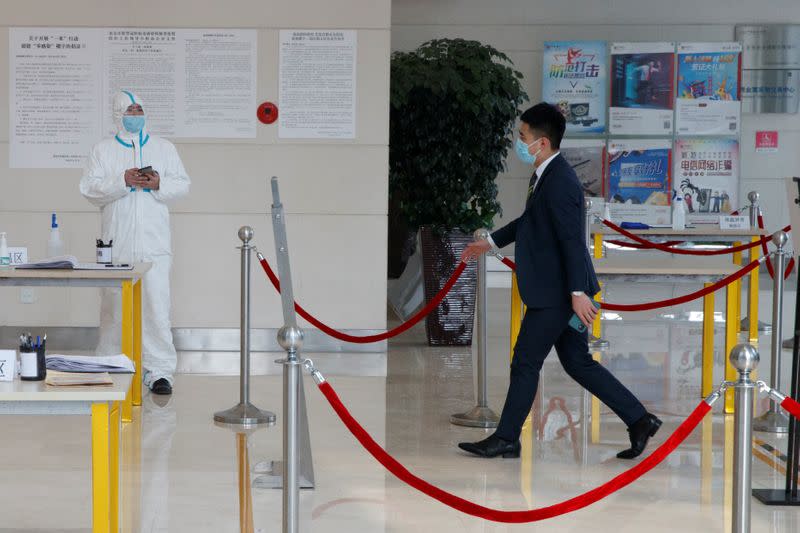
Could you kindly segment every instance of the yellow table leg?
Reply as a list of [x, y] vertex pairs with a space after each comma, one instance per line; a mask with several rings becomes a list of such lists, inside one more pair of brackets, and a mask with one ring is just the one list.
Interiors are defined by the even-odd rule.
[[602, 247], [603, 239], [603, 235], [600, 233], [595, 233], [593, 238], [594, 244], [593, 257], [599, 259], [603, 257], [603, 245]]
[[[593, 395], [591, 398], [591, 441], [594, 445], [600, 441], [600, 401]], [[597, 338], [601, 338], [602, 333], [601, 320], [601, 313], [598, 313], [595, 320], [592, 325], [592, 335]], [[600, 351], [592, 353], [593, 359], [598, 362], [602, 362], [602, 356]], [[602, 302], [602, 283], [600, 283], [601, 289], [594, 297], [595, 301]]]
[[[122, 281], [122, 303], [121, 346], [122, 352], [132, 360], [135, 360], [133, 342], [133, 283], [129, 280]], [[122, 412], [122, 420], [129, 423], [132, 419], [132, 398], [135, 379], [134, 379], [123, 403]], [[139, 371], [138, 366], [136, 371]]]
[[521, 489], [524, 497], [529, 508], [533, 508], [533, 474], [532, 470], [533, 466], [533, 448], [534, 444], [533, 431], [533, 423], [531, 414], [529, 414], [522, 428], [520, 439], [521, 444], [520, 479]]
[[135, 283], [133, 287], [133, 355], [135, 367], [135, 373], [132, 382], [133, 391], [132, 398], [132, 404], [139, 407], [142, 403], [142, 282], [140, 278]]
[[513, 359], [514, 350], [521, 327], [522, 315], [522, 304], [521, 297], [519, 293], [516, 273], [512, 273], [512, 284], [510, 310], [510, 359]]
[[[714, 343], [714, 323], [715, 297], [714, 293], [710, 293], [703, 298], [703, 320], [702, 343], [702, 365], [701, 388], [701, 397], [705, 398], [711, 393], [713, 386]], [[713, 284], [710, 283], [704, 283], [705, 288]]]
[[[730, 362], [728, 356], [733, 348], [738, 343], [738, 331], [740, 327], [735, 310], [735, 307], [738, 301], [736, 297], [737, 288], [733, 282], [726, 287], [726, 316], [725, 335], [726, 339], [724, 356], [725, 366], [725, 380], [734, 381], [737, 379], [737, 372]], [[730, 388], [725, 392], [725, 413], [733, 413], [734, 409], [734, 389]]]
[[119, 507], [120, 471], [119, 467], [120, 463], [120, 402], [113, 402], [109, 423], [110, 429], [109, 433], [110, 449], [110, 527], [112, 532], [119, 532]]
[[110, 480], [109, 433], [109, 407], [107, 403], [95, 403], [91, 405], [92, 435], [92, 494], [93, 516], [93, 533], [110, 533]]
[[[749, 324], [749, 337], [751, 343], [758, 343], [758, 326], [759, 318], [758, 314], [759, 306], [759, 272], [760, 268], [756, 267], [750, 274], [749, 289], [749, 299], [750, 305], [748, 310]], [[760, 246], [754, 246], [750, 251], [750, 262], [758, 260], [760, 256]], [[761, 239], [758, 237], [753, 237], [751, 242], [755, 242]]]

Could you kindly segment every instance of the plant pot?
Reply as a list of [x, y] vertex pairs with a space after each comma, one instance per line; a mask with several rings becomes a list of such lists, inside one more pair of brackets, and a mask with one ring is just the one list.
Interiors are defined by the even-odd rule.
[[[436, 309], [426, 317], [426, 331], [429, 346], [467, 346], [472, 344], [472, 338], [476, 297], [477, 271], [477, 262], [471, 261], [450, 292]], [[473, 241], [473, 237], [458, 230], [454, 230], [438, 233], [428, 226], [423, 226], [420, 230], [420, 238], [422, 250], [425, 302], [432, 300], [444, 286], [459, 263], [461, 254], [468, 244]]]

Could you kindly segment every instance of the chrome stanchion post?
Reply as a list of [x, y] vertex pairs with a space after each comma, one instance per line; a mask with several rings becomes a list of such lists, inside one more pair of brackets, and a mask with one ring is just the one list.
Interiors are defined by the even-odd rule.
[[250, 403], [250, 360], [251, 354], [250, 295], [251, 257], [254, 247], [249, 244], [254, 234], [252, 227], [245, 226], [239, 229], [238, 235], [242, 242], [241, 251], [241, 291], [240, 330], [240, 402], [233, 408], [215, 413], [213, 418], [217, 423], [250, 427], [265, 424], [274, 424], [276, 419], [275, 413], [261, 410]]
[[734, 347], [729, 356], [730, 362], [739, 373], [739, 380], [734, 384], [735, 390], [735, 415], [734, 430], [735, 434], [733, 484], [732, 529], [734, 533], [750, 533], [751, 511], [752, 442], [752, 425], [754, 398], [756, 383], [750, 379], [751, 373], [757, 368], [760, 358], [756, 349], [748, 344], [741, 344]]
[[[780, 230], [774, 235], [772, 240], [777, 249], [774, 255], [775, 274], [773, 282], [773, 307], [772, 312], [773, 322], [772, 327], [770, 383], [772, 387], [780, 389], [781, 373], [781, 343], [782, 335], [784, 282], [783, 275], [778, 275], [785, 270], [786, 258], [784, 248], [788, 240], [787, 234]], [[770, 407], [768, 411], [754, 421], [754, 431], [778, 433], [788, 433], [789, 419], [774, 400], [770, 398]]]
[[[591, 233], [591, 228], [593, 215], [592, 212], [593, 202], [591, 198], [585, 198], [584, 211], [585, 219], [584, 232], [586, 248], [591, 257], [591, 244], [592, 240]], [[594, 351], [599, 350], [610, 348], [610, 341], [594, 336], [590, 330], [588, 340], [589, 348]]]
[[283, 485], [283, 533], [297, 533], [299, 525], [299, 487], [298, 464], [298, 386], [301, 378], [300, 369], [300, 362], [297, 356], [298, 350], [302, 347], [303, 333], [295, 324], [280, 329], [278, 335], [278, 341], [280, 345], [287, 353], [287, 359], [281, 362], [285, 365], [283, 385], [284, 389], [284, 405], [285, 419], [283, 431], [283, 456], [284, 466], [282, 479]]
[[[486, 257], [483, 253], [478, 259], [478, 279], [476, 305], [477, 337], [478, 350], [477, 359], [477, 405], [468, 412], [453, 415], [449, 418], [452, 424], [463, 426], [485, 428], [496, 428], [500, 417], [488, 406], [487, 357], [487, 298], [488, 294], [486, 278]], [[476, 231], [474, 235], [475, 240], [488, 240], [489, 232], [483, 228]]]
[[[760, 196], [757, 191], [752, 191], [748, 193], [748, 199], [750, 203], [748, 207], [749, 213], [750, 225], [752, 229], [758, 228], [758, 215], [760, 211], [759, 200]], [[771, 326], [763, 321], [759, 320], [758, 327], [759, 332], [768, 334], [773, 331]], [[750, 321], [749, 315], [742, 318], [740, 326], [741, 331], [749, 331]], [[751, 290], [747, 290], [747, 307], [748, 313], [751, 308], [752, 295]], [[754, 260], [753, 248], [750, 253], [750, 261]], [[750, 281], [747, 283], [752, 283], [752, 278], [748, 277]]]

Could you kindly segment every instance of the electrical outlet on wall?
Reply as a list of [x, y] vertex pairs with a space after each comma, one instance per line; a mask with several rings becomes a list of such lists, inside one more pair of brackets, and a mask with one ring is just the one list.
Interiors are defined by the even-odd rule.
[[34, 289], [29, 287], [20, 289], [20, 303], [25, 304], [31, 304], [35, 303], [36, 299], [36, 295]]

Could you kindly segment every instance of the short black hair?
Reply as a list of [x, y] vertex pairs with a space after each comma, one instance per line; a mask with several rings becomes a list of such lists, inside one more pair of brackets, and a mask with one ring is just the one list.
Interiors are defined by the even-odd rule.
[[565, 118], [559, 109], [555, 106], [545, 102], [541, 102], [523, 112], [520, 118], [522, 122], [524, 122], [532, 129], [537, 131], [550, 140], [551, 145], [553, 149], [559, 149], [566, 129], [566, 122]]

